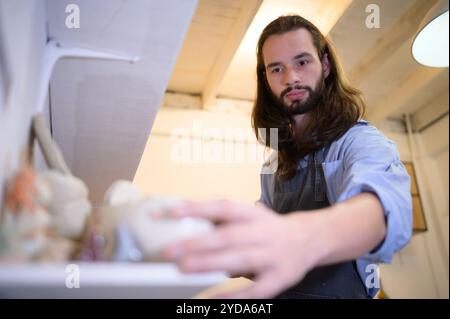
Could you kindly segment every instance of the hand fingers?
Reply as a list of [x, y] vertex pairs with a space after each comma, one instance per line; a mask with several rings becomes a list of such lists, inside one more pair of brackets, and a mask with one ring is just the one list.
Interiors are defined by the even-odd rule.
[[170, 245], [163, 251], [163, 256], [170, 260], [177, 259], [189, 254], [207, 251], [225, 249], [236, 246], [255, 245], [259, 244], [263, 239], [263, 234], [257, 233], [257, 235], [252, 234], [252, 230], [244, 225], [239, 224], [237, 225], [232, 225], [219, 227], [214, 231]]
[[272, 260], [268, 260], [267, 255], [262, 248], [251, 247], [235, 248], [212, 252], [193, 254], [181, 259], [179, 263], [180, 269], [185, 272], [223, 271], [227, 273], [258, 273], [269, 266]]

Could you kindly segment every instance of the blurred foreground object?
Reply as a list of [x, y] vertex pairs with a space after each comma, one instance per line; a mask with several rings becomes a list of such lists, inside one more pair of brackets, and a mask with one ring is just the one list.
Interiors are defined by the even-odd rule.
[[161, 198], [141, 197], [136, 187], [130, 181], [120, 180], [113, 183], [107, 191], [104, 200], [104, 205], [93, 213], [93, 220], [86, 241], [88, 242], [87, 249], [80, 259], [87, 260], [141, 261], [160, 261], [160, 251], [165, 247], [173, 242], [211, 230], [213, 226], [211, 222], [206, 220], [193, 218], [175, 219], [164, 218], [164, 212], [180, 202], [180, 199], [170, 198]]
[[[88, 191], [86, 185], [79, 179], [73, 176], [67, 166], [45, 123], [44, 117], [40, 114], [33, 117], [29, 144], [22, 157], [22, 165], [18, 172], [6, 181], [5, 205], [2, 209], [0, 223], [0, 261], [62, 261], [71, 259], [76, 250], [85, 228], [86, 222], [91, 210], [91, 205], [88, 199]], [[34, 139], [37, 140], [46, 163], [49, 169], [41, 172], [36, 171], [31, 165], [34, 152]]]

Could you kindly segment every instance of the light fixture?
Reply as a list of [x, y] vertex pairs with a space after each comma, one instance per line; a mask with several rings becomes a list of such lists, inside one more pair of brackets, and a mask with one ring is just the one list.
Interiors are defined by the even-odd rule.
[[419, 31], [414, 39], [412, 47], [412, 54], [415, 60], [421, 64], [432, 67], [449, 67], [449, 13], [448, 0], [440, 0], [430, 10], [422, 21], [419, 27]]

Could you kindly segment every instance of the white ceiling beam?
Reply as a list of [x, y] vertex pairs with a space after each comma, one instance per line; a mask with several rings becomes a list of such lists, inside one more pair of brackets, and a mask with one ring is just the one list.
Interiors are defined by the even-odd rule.
[[406, 106], [407, 102], [412, 98], [414, 92], [419, 92], [425, 88], [428, 82], [433, 80], [441, 74], [441, 72], [446, 72], [447, 69], [429, 68], [420, 68], [419, 70], [412, 73], [399, 87], [393, 88], [380, 103], [371, 109], [368, 114], [368, 120], [375, 123], [380, 121], [386, 118], [395, 112], [397, 112]]
[[210, 72], [205, 85], [201, 94], [203, 107], [206, 108], [214, 104], [217, 94], [219, 86], [231, 62], [233, 57], [241, 42], [249, 26], [257, 12], [263, 0], [247, 0], [243, 2], [240, 13], [235, 22], [225, 42], [215, 63]]
[[370, 74], [379, 68], [381, 59], [385, 60], [399, 49], [405, 41], [409, 41], [410, 38], [414, 36], [421, 21], [428, 11], [437, 1], [435, 0], [428, 1], [418, 1], [388, 30], [383, 35], [368, 52], [368, 53], [349, 73], [349, 78], [350, 82], [360, 87], [362, 81], [367, 74]]

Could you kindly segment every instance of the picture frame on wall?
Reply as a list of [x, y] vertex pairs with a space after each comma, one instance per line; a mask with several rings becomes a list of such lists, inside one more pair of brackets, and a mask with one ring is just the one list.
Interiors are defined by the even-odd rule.
[[413, 232], [415, 233], [427, 231], [427, 225], [425, 215], [421, 198], [415, 172], [414, 164], [408, 161], [404, 161], [403, 163], [411, 179], [411, 191], [413, 211]]

